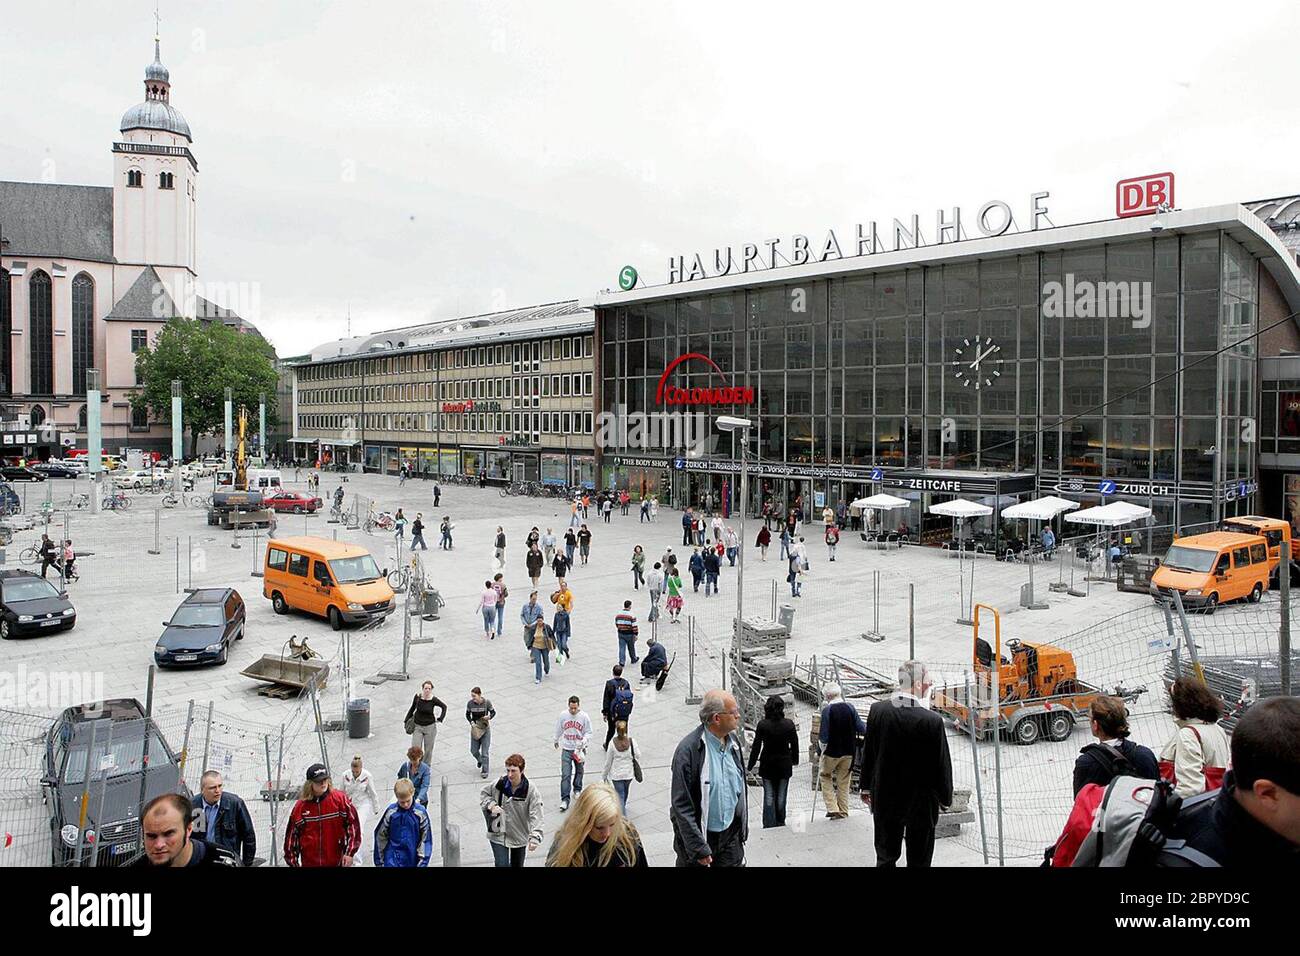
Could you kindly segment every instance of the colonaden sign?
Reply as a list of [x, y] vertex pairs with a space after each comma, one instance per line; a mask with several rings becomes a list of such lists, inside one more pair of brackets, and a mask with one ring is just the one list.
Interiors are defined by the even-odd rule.
[[[891, 240], [887, 249], [877, 222], [873, 220], [857, 224], [851, 238], [846, 234], [849, 252], [845, 252], [839, 235], [831, 228], [817, 244], [801, 233], [789, 237], [788, 242], [779, 237], [741, 245], [738, 253], [731, 247], [714, 249], [710, 258], [699, 253], [669, 257], [668, 284], [774, 269], [784, 265], [795, 266], [872, 255], [878, 253], [960, 241], [972, 237], [963, 225], [962, 208], [936, 210], [934, 231], [928, 241], [922, 230], [920, 215], [915, 213], [903, 219], [893, 218], [891, 226], [885, 227], [885, 236]], [[981, 238], [1004, 235], [1017, 224], [1010, 205], [1003, 200], [991, 200], [980, 207], [973, 219], [966, 218]], [[1037, 231], [1048, 212], [1044, 202], [1051, 194], [1043, 191], [1030, 193], [1027, 220], [1029, 231]]]
[[655, 401], [660, 404], [673, 405], [745, 405], [753, 403], [755, 399], [754, 389], [748, 387], [684, 388], [666, 383], [676, 366], [690, 360], [702, 361], [725, 379], [726, 375], [712, 359], [701, 353], [686, 353], [669, 363], [658, 382]]

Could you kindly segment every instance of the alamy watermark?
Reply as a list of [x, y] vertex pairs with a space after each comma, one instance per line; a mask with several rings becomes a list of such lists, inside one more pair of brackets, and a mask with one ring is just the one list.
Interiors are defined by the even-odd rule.
[[610, 412], [601, 412], [596, 417], [596, 441], [604, 451], [637, 450], [651, 452], [684, 451], [687, 457], [698, 457], [709, 451], [710, 442], [716, 442], [717, 435], [710, 435], [706, 413], [700, 412], [628, 412], [626, 406], [619, 404]]
[[104, 673], [97, 672], [28, 670], [24, 665], [19, 665], [15, 670], [0, 671], [0, 708], [39, 711], [64, 708], [82, 704], [87, 701], [99, 701], [105, 698]]
[[176, 314], [203, 319], [222, 320], [230, 313], [255, 324], [260, 316], [260, 282], [237, 282], [201, 281], [178, 275], [169, 283], [155, 282], [152, 288], [152, 309], [154, 317], [165, 320]]
[[1150, 327], [1152, 310], [1152, 283], [1148, 281], [1108, 281], [1076, 280], [1074, 273], [1066, 273], [1064, 282], [1052, 280], [1044, 283], [1042, 313], [1046, 318], [1116, 318], [1130, 320], [1134, 329], [1144, 329]]

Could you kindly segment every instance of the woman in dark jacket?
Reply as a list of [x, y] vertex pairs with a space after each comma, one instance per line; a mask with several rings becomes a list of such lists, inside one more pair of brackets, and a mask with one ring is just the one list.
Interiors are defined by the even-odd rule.
[[1129, 776], [1155, 780], [1159, 775], [1157, 759], [1152, 751], [1127, 739], [1130, 733], [1127, 721], [1127, 711], [1123, 700], [1116, 697], [1098, 696], [1090, 707], [1091, 731], [1098, 741], [1082, 748], [1075, 764], [1073, 776], [1073, 790], [1076, 797], [1085, 784], [1094, 783], [1104, 787], [1117, 776]]
[[781, 827], [785, 825], [787, 792], [793, 766], [798, 765], [799, 747], [798, 736], [794, 723], [785, 716], [785, 703], [780, 697], [772, 696], [765, 702], [764, 717], [757, 725], [747, 768], [752, 771], [757, 762], [764, 789], [763, 828]]

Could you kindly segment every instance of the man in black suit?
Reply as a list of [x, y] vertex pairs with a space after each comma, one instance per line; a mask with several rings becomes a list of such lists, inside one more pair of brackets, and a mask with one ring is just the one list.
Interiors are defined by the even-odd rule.
[[225, 792], [222, 775], [218, 771], [209, 770], [202, 775], [200, 783], [201, 792], [193, 797], [192, 805], [195, 812], [193, 837], [215, 845], [241, 859], [244, 866], [253, 866], [256, 850], [256, 837], [251, 817], [243, 800], [233, 793]]
[[930, 683], [923, 662], [906, 660], [899, 668], [899, 689], [892, 698], [873, 704], [868, 716], [860, 779], [862, 800], [873, 812], [877, 867], [895, 867], [906, 843], [908, 867], [930, 867], [940, 806], [951, 805], [953, 793], [951, 760], [942, 719], [927, 708]]

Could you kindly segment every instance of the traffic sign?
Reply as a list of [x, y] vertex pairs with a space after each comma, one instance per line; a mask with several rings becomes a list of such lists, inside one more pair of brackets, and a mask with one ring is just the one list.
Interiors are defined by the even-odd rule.
[[638, 279], [638, 274], [636, 269], [632, 265], [627, 265], [620, 270], [619, 277], [619, 286], [622, 291], [629, 291], [635, 287]]

